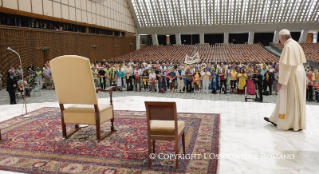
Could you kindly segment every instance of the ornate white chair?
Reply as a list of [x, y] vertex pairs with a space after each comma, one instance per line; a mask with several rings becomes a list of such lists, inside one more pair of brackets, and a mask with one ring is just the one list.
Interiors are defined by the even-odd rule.
[[[99, 142], [116, 131], [114, 128], [114, 116], [112, 100], [112, 92], [114, 87], [107, 88], [105, 91], [101, 89], [97, 90], [94, 85], [92, 73], [90, 65], [90, 59], [73, 55], [67, 55], [65, 56], [58, 57], [50, 61], [51, 69], [55, 85], [55, 88], [61, 111], [62, 132], [64, 138], [68, 138], [80, 129], [79, 124], [96, 125], [96, 137], [98, 142]], [[109, 92], [110, 96], [110, 104], [98, 104], [97, 96], [96, 94], [98, 91]], [[107, 121], [111, 121], [111, 131], [101, 136], [101, 124]], [[67, 134], [66, 128], [66, 124], [75, 124], [75, 128]], [[64, 107], [64, 104], [73, 104], [68, 107]]]

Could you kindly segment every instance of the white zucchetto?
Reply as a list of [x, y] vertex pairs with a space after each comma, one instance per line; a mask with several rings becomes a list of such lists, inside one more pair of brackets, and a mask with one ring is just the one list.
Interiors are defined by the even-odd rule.
[[286, 29], [282, 29], [279, 33], [279, 35], [290, 35], [290, 31]]

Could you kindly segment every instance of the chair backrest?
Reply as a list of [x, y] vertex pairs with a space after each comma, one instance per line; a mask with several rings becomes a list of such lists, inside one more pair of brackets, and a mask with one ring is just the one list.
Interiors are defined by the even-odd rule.
[[94, 85], [92, 73], [90, 65], [90, 60], [87, 58], [74, 55], [64, 55], [66, 56], [57, 57], [50, 61], [51, 69], [55, 87], [58, 99], [60, 104], [98, 104], [96, 93], [96, 90]]
[[176, 103], [174, 102], [156, 102], [148, 101], [150, 102], [145, 101], [145, 103], [147, 118], [149, 120], [173, 120], [177, 121], [177, 116]]

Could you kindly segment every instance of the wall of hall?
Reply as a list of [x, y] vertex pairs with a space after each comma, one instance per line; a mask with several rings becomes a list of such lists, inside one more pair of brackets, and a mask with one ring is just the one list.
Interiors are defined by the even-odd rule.
[[101, 3], [97, 3], [87, 0], [0, 0], [0, 7], [23, 11], [47, 16], [79, 22], [100, 26], [107, 27], [119, 30], [123, 30], [132, 33], [136, 33], [135, 25], [130, 11], [128, 8], [126, 0], [106, 0]]
[[[19, 60], [16, 54], [6, 49], [10, 47], [19, 53], [22, 59], [23, 67], [26, 73], [26, 69], [31, 63], [36, 67], [42, 67], [43, 65], [44, 57], [49, 60], [62, 55], [80, 55], [91, 59], [91, 63], [96, 54], [97, 60], [107, 59], [120, 56], [133, 51], [137, 49], [135, 43], [136, 37], [128, 36], [123, 37], [93, 34], [79, 33], [60, 31], [46, 30], [42, 30], [30, 28], [25, 28], [9, 26], [0, 26], [0, 72], [3, 76], [3, 81], [5, 84], [7, 77], [7, 71], [10, 65], [14, 66], [16, 68], [19, 64]], [[47, 51], [43, 51], [43, 47], [49, 48]], [[92, 48], [95, 44], [98, 48]]]

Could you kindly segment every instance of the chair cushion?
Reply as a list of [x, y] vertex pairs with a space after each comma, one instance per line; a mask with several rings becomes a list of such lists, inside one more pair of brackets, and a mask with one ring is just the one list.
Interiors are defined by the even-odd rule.
[[[175, 125], [174, 121], [160, 120], [151, 120], [150, 125], [151, 136], [152, 135], [174, 135], [175, 131]], [[184, 130], [185, 126], [185, 122], [183, 121], [178, 121], [178, 134], [179, 134]]]
[[[65, 108], [65, 112], [95, 112], [94, 105], [90, 105], [74, 104], [76, 105], [71, 105]], [[98, 104], [99, 110], [100, 112], [110, 108], [113, 107], [109, 104]]]
[[[77, 105], [73, 105], [66, 107], [64, 111], [63, 110], [64, 115], [64, 119], [65, 123], [80, 124], [87, 124], [94, 125], [96, 124], [95, 113], [94, 105], [81, 105], [75, 104]], [[100, 117], [100, 123], [102, 123], [111, 119], [115, 117], [113, 117], [113, 112], [112, 105], [108, 104], [99, 104], [98, 107], [99, 107]]]

